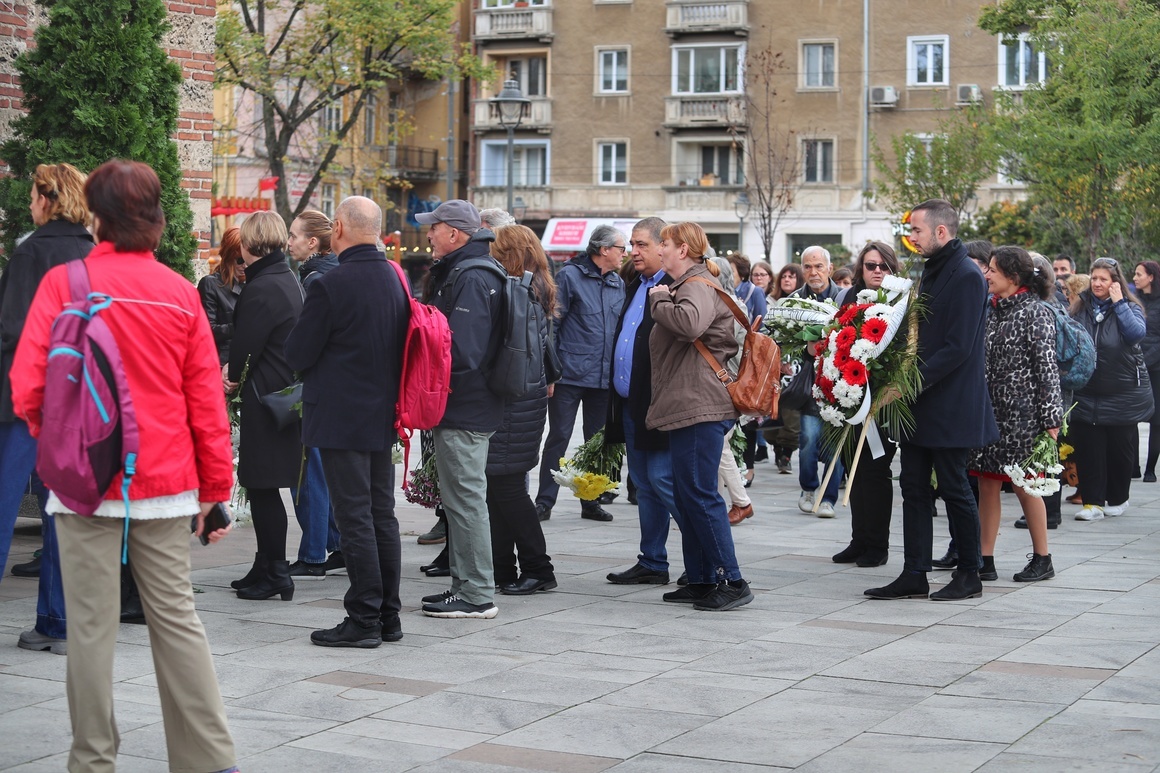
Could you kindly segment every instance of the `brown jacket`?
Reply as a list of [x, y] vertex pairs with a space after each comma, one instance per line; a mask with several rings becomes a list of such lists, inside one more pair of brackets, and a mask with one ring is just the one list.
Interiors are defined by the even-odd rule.
[[697, 350], [693, 342], [700, 338], [719, 362], [727, 362], [737, 351], [738, 345], [734, 335], [734, 316], [712, 287], [701, 282], [689, 282], [690, 277], [699, 276], [715, 283], [715, 279], [703, 263], [692, 267], [671, 285], [672, 297], [650, 295], [649, 302], [655, 325], [650, 336], [652, 375], [652, 399], [646, 421], [648, 428], [668, 431], [706, 422], [736, 419], [738, 414], [725, 387], [716, 377], [712, 368]]

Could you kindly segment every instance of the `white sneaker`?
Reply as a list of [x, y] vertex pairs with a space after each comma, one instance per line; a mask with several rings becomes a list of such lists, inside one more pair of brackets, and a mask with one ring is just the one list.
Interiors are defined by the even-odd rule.
[[824, 500], [819, 507], [818, 512], [815, 514], [820, 518], [834, 518], [836, 514], [834, 505]]
[[1100, 520], [1104, 518], [1105, 512], [1103, 508], [1091, 505], [1085, 505], [1082, 509], [1075, 514], [1075, 520], [1086, 521]]
[[1130, 505], [1130, 501], [1126, 501], [1119, 505], [1109, 505], [1104, 507], [1103, 510], [1105, 516], [1112, 517], [1123, 515]]
[[812, 513], [814, 505], [815, 496], [815, 492], [809, 491], [803, 491], [800, 497], [799, 496], [798, 506], [801, 511], [805, 513]]

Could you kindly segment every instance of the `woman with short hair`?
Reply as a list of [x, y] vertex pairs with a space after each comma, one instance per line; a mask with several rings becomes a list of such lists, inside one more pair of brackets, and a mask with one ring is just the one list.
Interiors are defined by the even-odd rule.
[[288, 235], [281, 217], [274, 212], [258, 212], [249, 216], [240, 227], [242, 255], [246, 263], [246, 283], [235, 309], [235, 330], [225, 374], [227, 392], [242, 388], [238, 481], [250, 502], [257, 547], [254, 565], [246, 576], [232, 583], [240, 599], [263, 600], [278, 595], [285, 601], [293, 598], [294, 586], [286, 556], [287, 515], [279, 489], [297, 486], [303, 458], [299, 421], [290, 422], [281, 430], [270, 410], [259, 399], [280, 391], [294, 383], [294, 372], [285, 360], [285, 342], [302, 309], [302, 290], [282, 252]]
[[237, 226], [229, 228], [223, 235], [219, 247], [219, 261], [215, 268], [198, 283], [198, 291], [217, 346], [220, 365], [225, 365], [229, 359], [229, 345], [234, 333], [234, 310], [241, 293], [245, 275], [244, 262], [241, 252], [240, 230]]

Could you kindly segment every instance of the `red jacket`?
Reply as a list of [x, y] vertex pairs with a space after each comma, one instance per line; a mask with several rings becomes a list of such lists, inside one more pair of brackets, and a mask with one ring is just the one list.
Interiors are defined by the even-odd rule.
[[[100, 313], [118, 342], [139, 426], [140, 452], [129, 494], [131, 501], [170, 495], [198, 489], [200, 502], [229, 501], [233, 477], [232, 452], [218, 357], [212, 334], [195, 287], [147, 253], [118, 253], [108, 242], [97, 245], [85, 260], [93, 290], [110, 295], [116, 302]], [[16, 353], [11, 373], [14, 414], [26, 420], [34, 437], [40, 433], [48, 346], [53, 320], [71, 300], [65, 265], [47, 272], [33, 301]], [[120, 499], [121, 476], [116, 476], [105, 498]]]

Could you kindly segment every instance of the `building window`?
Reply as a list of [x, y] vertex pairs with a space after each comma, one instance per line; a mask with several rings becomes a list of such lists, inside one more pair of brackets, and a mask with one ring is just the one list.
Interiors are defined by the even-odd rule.
[[1010, 88], [1023, 88], [1030, 85], [1043, 83], [1046, 79], [1047, 59], [1043, 52], [1036, 51], [1027, 33], [1021, 33], [1018, 37], [1007, 42], [1001, 38], [999, 42], [999, 82], [1002, 86]]
[[628, 89], [628, 52], [624, 49], [599, 51], [598, 67], [599, 93], [626, 93]]
[[836, 47], [835, 43], [807, 43], [802, 45], [802, 56], [803, 88], [831, 88], [835, 86]]
[[377, 128], [377, 98], [372, 94], [368, 94], [365, 101], [364, 108], [364, 145], [378, 145]]
[[547, 55], [539, 55], [507, 59], [502, 65], [505, 79], [513, 79], [518, 82], [521, 90], [526, 97], [542, 97], [547, 95]]
[[336, 200], [336, 185], [331, 183], [323, 183], [321, 186], [321, 211], [329, 218], [333, 220]]
[[[483, 0], [482, 8], [503, 8], [512, 7], [521, 0]], [[548, 5], [548, 0], [526, 0], [525, 4], [531, 6], [544, 6]]]
[[744, 147], [740, 143], [727, 140], [711, 140], [695, 138], [679, 138], [674, 145], [674, 176], [678, 185], [695, 186], [704, 184], [725, 185], [744, 185], [744, 166], [745, 156]]
[[742, 45], [722, 46], [708, 46], [673, 48], [674, 94], [705, 94], [738, 92], [742, 89], [741, 64], [744, 58]]
[[833, 182], [833, 156], [834, 142], [830, 140], [807, 140], [803, 142], [804, 160], [804, 181], [808, 183], [828, 183]]
[[935, 86], [948, 84], [949, 59], [949, 36], [910, 37], [907, 39], [908, 49], [908, 86]]
[[598, 180], [601, 185], [618, 185], [627, 183], [627, 143], [623, 142], [598, 143]]
[[700, 169], [701, 179], [713, 174], [717, 184], [724, 185], [742, 185], [744, 180], [743, 174], [742, 157], [735, 145], [701, 145], [700, 150]]
[[326, 106], [323, 111], [323, 132], [330, 134], [337, 134], [341, 129], [343, 125], [343, 107], [340, 101]]
[[[513, 162], [513, 186], [548, 186], [549, 176], [550, 143], [534, 140], [517, 140], [514, 145]], [[501, 186], [507, 184], [507, 141], [483, 141], [481, 156], [480, 182], [481, 186]]]

